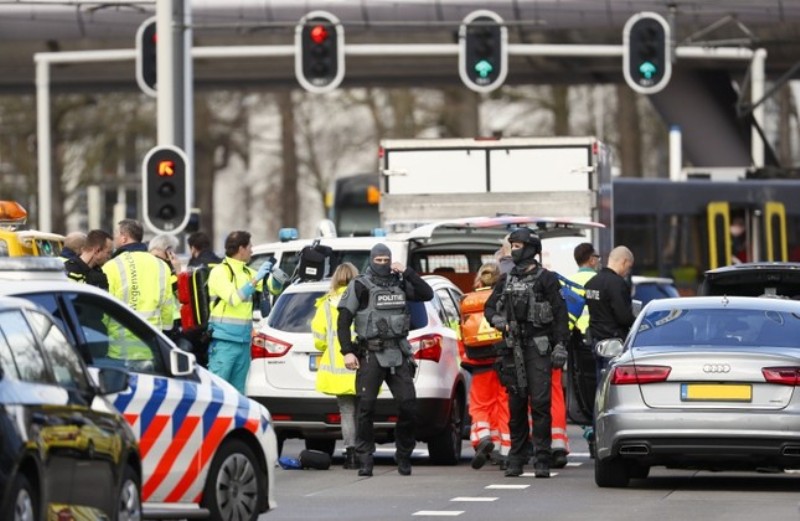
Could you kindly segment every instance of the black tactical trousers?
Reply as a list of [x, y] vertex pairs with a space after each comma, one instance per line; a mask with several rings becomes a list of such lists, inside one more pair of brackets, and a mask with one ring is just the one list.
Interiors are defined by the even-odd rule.
[[397, 404], [399, 412], [395, 431], [396, 457], [410, 457], [416, 443], [414, 432], [416, 413], [416, 394], [410, 367], [404, 358], [404, 363], [392, 370], [380, 366], [374, 354], [368, 352], [359, 358], [360, 366], [356, 375], [356, 391], [358, 396], [356, 450], [359, 456], [373, 454], [375, 450], [373, 420], [376, 401], [382, 382], [386, 382]]
[[540, 355], [534, 345], [524, 345], [523, 349], [528, 383], [527, 393], [517, 393], [509, 392], [509, 401], [511, 445], [509, 456], [509, 463], [525, 464], [530, 456], [529, 450], [530, 444], [529, 440], [530, 428], [528, 420], [528, 408], [530, 403], [531, 414], [533, 425], [533, 435], [534, 453], [536, 462], [545, 462], [549, 465], [551, 453], [551, 378], [552, 364], [550, 358], [550, 354]]

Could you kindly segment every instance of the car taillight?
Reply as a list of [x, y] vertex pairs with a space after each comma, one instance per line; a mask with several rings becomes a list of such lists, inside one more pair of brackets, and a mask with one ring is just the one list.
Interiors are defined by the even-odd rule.
[[767, 368], [762, 368], [762, 373], [766, 381], [770, 383], [793, 386], [796, 386], [800, 385], [800, 367], [769, 367]]
[[264, 334], [257, 334], [253, 336], [251, 343], [251, 359], [279, 357], [284, 356], [293, 345]]
[[341, 424], [341, 414], [337, 413], [328, 413], [326, 416], [326, 423], [331, 424]]
[[430, 360], [435, 362], [439, 362], [441, 357], [442, 349], [441, 343], [442, 339], [441, 335], [435, 334], [431, 334], [408, 340], [411, 345], [414, 358], [418, 360]]
[[614, 368], [611, 378], [611, 384], [615, 385], [638, 384], [656, 383], [666, 381], [671, 371], [671, 367], [666, 366], [644, 365], [623, 365]]

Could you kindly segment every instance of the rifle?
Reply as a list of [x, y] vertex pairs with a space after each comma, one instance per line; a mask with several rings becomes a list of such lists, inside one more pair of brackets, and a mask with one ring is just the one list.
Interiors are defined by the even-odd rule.
[[524, 357], [520, 340], [520, 331], [519, 326], [516, 320], [510, 320], [508, 323], [508, 330], [506, 334], [506, 343], [511, 350], [513, 355], [514, 365], [515, 384], [514, 386], [517, 390], [522, 391], [527, 388], [528, 384]]

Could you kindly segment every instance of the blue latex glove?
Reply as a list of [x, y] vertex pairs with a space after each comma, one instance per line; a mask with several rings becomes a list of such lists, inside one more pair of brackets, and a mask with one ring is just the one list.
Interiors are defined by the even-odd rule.
[[260, 281], [270, 273], [272, 269], [273, 265], [271, 261], [266, 261], [260, 266], [256, 275], [256, 281]]

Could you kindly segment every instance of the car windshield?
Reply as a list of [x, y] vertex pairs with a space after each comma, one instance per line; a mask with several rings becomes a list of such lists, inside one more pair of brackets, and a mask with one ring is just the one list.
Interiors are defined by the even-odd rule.
[[644, 317], [631, 345], [636, 348], [656, 346], [713, 346], [726, 347], [739, 346], [756, 348], [768, 346], [800, 349], [800, 315], [782, 311], [755, 309], [751, 310], [723, 308], [716, 309], [677, 309], [653, 311]]
[[656, 299], [678, 297], [680, 296], [677, 290], [673, 285], [657, 283], [644, 283], [636, 285], [633, 297], [635, 299], [641, 301], [643, 306], [652, 300]]
[[268, 322], [269, 326], [275, 329], [287, 332], [298, 333], [307, 333], [311, 331], [311, 322], [316, 311], [315, 306], [316, 300], [322, 296], [325, 292], [319, 291], [313, 292], [284, 293], [277, 300], [274, 307], [269, 315]]
[[[339, 265], [345, 262], [350, 262], [357, 268], [360, 273], [363, 273], [369, 265], [369, 258], [370, 250], [333, 250], [330, 260], [329, 274], [333, 272]], [[293, 274], [299, 261], [299, 252], [295, 251], [287, 251], [283, 253], [279, 268], [288, 274]]]
[[[311, 333], [311, 322], [316, 310], [315, 306], [316, 300], [322, 296], [325, 292], [302, 292], [298, 293], [284, 293], [277, 300], [268, 318], [268, 326], [281, 331], [296, 333]], [[410, 329], [414, 331], [428, 326], [428, 314], [424, 302], [409, 302], [408, 307], [410, 315]]]

